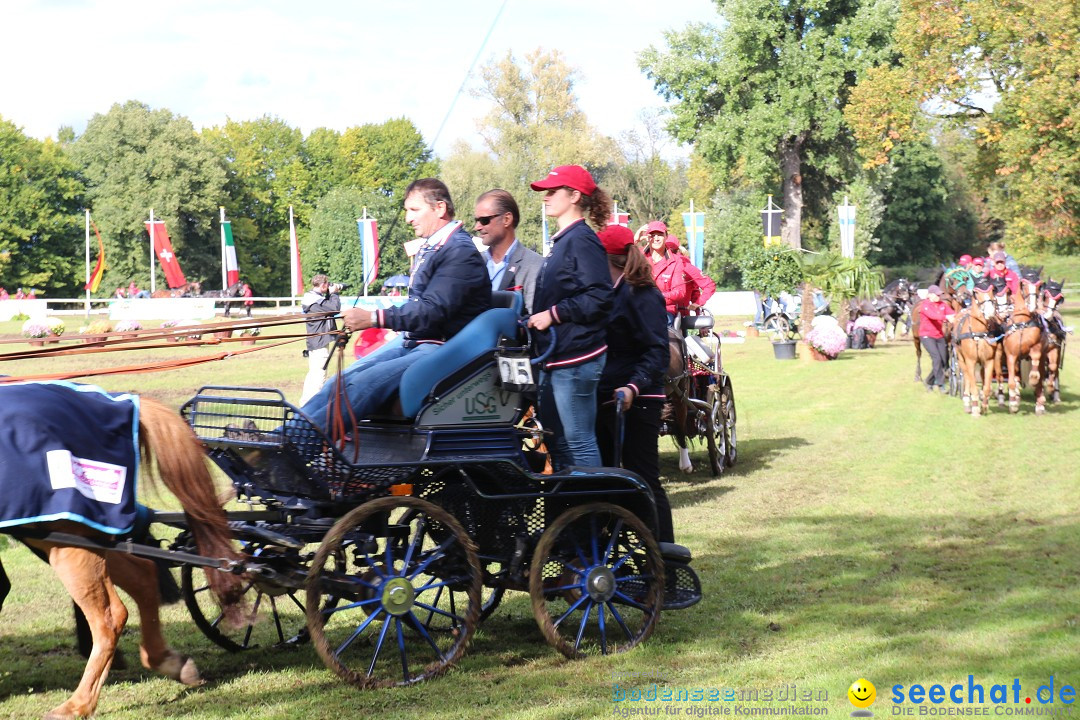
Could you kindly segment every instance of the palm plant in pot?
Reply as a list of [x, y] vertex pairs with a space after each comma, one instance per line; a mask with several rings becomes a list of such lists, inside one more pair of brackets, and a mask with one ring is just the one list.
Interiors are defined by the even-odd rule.
[[816, 253], [790, 250], [790, 254], [799, 266], [801, 274], [801, 321], [808, 326], [814, 316], [813, 291], [818, 288], [836, 308], [849, 299], [861, 297], [871, 297], [880, 292], [883, 281], [882, 273], [872, 268], [866, 258], [845, 258], [831, 251]]

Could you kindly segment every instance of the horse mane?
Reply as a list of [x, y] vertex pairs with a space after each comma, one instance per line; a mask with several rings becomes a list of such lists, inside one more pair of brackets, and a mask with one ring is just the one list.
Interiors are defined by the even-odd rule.
[[[241, 559], [234, 547], [224, 512], [217, 498], [202, 446], [189, 427], [178, 415], [162, 404], [144, 397], [140, 399], [140, 446], [146, 463], [155, 462], [160, 480], [181, 502], [199, 551], [204, 556], [229, 560]], [[206, 567], [206, 573], [210, 587], [219, 600], [229, 622], [238, 620], [241, 612], [242, 583], [238, 576]]]

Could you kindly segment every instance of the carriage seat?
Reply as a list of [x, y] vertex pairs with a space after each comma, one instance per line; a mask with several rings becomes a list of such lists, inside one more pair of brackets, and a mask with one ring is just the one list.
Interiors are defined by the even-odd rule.
[[681, 319], [681, 327], [685, 330], [694, 330], [711, 329], [714, 325], [714, 318], [710, 315], [695, 315], [691, 316], [686, 316]]
[[497, 347], [500, 337], [516, 338], [523, 301], [519, 293], [497, 291], [492, 293], [494, 303], [504, 303], [503, 307], [493, 307], [472, 320], [468, 325], [439, 348], [406, 369], [401, 378], [399, 389], [399, 397], [403, 416], [412, 418], [417, 415], [439, 382], [484, 354], [489, 354]]

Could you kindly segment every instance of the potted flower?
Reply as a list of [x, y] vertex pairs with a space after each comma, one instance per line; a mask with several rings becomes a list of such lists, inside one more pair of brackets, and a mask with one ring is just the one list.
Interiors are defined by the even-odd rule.
[[118, 332], [134, 332], [142, 329], [141, 324], [136, 320], [123, 320], [118, 322], [114, 329]]
[[103, 341], [108, 339], [108, 335], [112, 330], [112, 325], [106, 320], [95, 320], [87, 325], [83, 326], [79, 329], [79, 333], [82, 337], [84, 343], [91, 343]]
[[238, 335], [242, 338], [241, 343], [243, 345], [255, 345], [255, 338], [261, 334], [261, 328], [257, 327], [253, 328], [247, 328], [240, 331]]
[[812, 356], [818, 360], [828, 360], [835, 359], [847, 346], [847, 334], [835, 323], [818, 323], [808, 332], [805, 338]]
[[24, 337], [29, 338], [30, 345], [37, 346], [42, 346], [46, 337], [50, 334], [48, 325], [45, 321], [30, 319], [22, 325], [21, 332]]
[[877, 334], [884, 331], [885, 327], [884, 323], [879, 316], [865, 315], [861, 315], [854, 321], [853, 331], [863, 330], [869, 347], [874, 347]]
[[49, 329], [51, 335], [58, 337], [62, 335], [66, 328], [64, 321], [62, 319], [55, 317], [50, 317], [46, 319], [46, 323]]

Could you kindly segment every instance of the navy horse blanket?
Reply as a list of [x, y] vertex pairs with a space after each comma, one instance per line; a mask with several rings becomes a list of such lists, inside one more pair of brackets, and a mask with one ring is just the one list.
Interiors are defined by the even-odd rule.
[[138, 431], [138, 397], [127, 394], [112, 395], [95, 386], [59, 381], [0, 385], [0, 528], [47, 521], [70, 520], [114, 536], [132, 532], [137, 516], [136, 487], [139, 462]]

